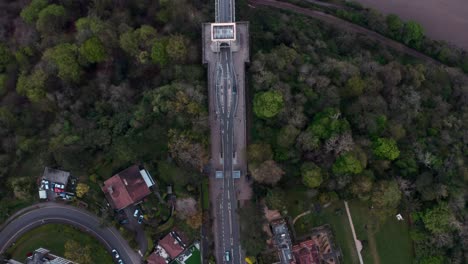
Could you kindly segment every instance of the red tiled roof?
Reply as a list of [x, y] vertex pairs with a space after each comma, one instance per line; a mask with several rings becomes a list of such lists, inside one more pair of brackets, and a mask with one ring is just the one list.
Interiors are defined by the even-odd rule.
[[173, 236], [169, 232], [164, 238], [160, 240], [158, 244], [166, 250], [166, 251], [172, 259], [176, 258], [178, 255], [184, 251], [184, 249]]
[[147, 259], [147, 263], [150, 264], [165, 264], [167, 263], [165, 259], [156, 253], [155, 252], [151, 254], [150, 255]]
[[318, 264], [320, 263], [319, 256], [319, 252], [318, 247], [313, 240], [308, 240], [295, 245], [294, 245], [292, 249], [295, 260], [293, 263], [298, 264]]
[[148, 187], [140, 173], [140, 168], [136, 165], [135, 165], [117, 174], [105, 181], [102, 189], [105, 194], [110, 200], [114, 208], [119, 210], [124, 208], [134, 203], [138, 202], [151, 193]]

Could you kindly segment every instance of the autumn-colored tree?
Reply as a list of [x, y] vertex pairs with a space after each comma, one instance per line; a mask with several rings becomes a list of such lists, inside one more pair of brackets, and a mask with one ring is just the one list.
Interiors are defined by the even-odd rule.
[[267, 160], [259, 165], [258, 167], [251, 169], [251, 172], [252, 176], [257, 182], [262, 183], [273, 185], [277, 183], [281, 178], [284, 174], [284, 171], [279, 167], [275, 161], [271, 160]]
[[190, 216], [186, 219], [186, 223], [191, 227], [194, 229], [196, 229], [200, 228], [203, 222], [202, 212], [200, 211], [197, 212], [197, 213], [191, 216]]
[[169, 139], [168, 146], [169, 152], [173, 158], [180, 162], [191, 166], [201, 171], [203, 167], [208, 161], [208, 155], [206, 152], [206, 148], [201, 143], [197, 142], [193, 136], [188, 132], [182, 132], [175, 130], [169, 130]]
[[90, 188], [87, 184], [82, 183], [78, 183], [76, 189], [76, 193], [77, 197], [81, 198], [86, 194], [87, 194]]

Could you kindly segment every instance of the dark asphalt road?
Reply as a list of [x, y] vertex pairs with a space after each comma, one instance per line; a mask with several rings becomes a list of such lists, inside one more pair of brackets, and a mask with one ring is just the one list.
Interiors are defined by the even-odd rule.
[[[242, 263], [239, 228], [237, 209], [237, 202], [235, 184], [233, 176], [233, 156], [235, 151], [233, 142], [234, 134], [234, 116], [236, 112], [237, 102], [236, 81], [234, 72], [230, 47], [226, 45], [219, 50], [218, 57], [216, 76], [217, 111], [221, 126], [221, 133], [224, 177], [222, 180], [222, 190], [217, 200], [219, 207], [215, 208], [218, 223], [215, 235], [217, 236], [216, 255], [218, 263]], [[230, 255], [230, 260], [226, 261], [225, 255], [228, 251]]]
[[119, 253], [121, 259], [126, 263], [139, 264], [141, 260], [140, 256], [130, 248], [127, 242], [114, 227], [101, 227], [99, 220], [96, 216], [82, 209], [57, 203], [50, 202], [40, 204], [39, 207], [35, 206], [10, 221], [0, 232], [0, 254], [5, 252], [11, 244], [26, 232], [36, 227], [49, 223], [60, 223], [69, 224], [87, 232], [98, 239], [105, 247], [108, 250], [116, 249]]

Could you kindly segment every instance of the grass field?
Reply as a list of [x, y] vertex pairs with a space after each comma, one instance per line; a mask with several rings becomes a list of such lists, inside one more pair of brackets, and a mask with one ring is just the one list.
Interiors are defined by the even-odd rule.
[[60, 256], [64, 256], [64, 245], [67, 240], [73, 240], [83, 245], [90, 245], [92, 249], [91, 254], [94, 263], [113, 263], [112, 258], [97, 240], [90, 236], [68, 225], [54, 224], [47, 224], [30, 231], [22, 236], [9, 251], [13, 259], [20, 261], [24, 261], [28, 253], [31, 252], [40, 247], [47, 248], [54, 254]]
[[341, 248], [343, 257], [343, 263], [359, 263], [357, 253], [355, 247], [354, 242], [344, 206], [341, 200], [324, 209], [318, 214], [313, 212], [299, 219], [294, 226], [296, 232], [296, 236], [299, 237], [310, 234], [310, 230], [314, 227], [326, 224], [330, 225], [334, 235], [336, 247], [337, 246]]
[[362, 241], [365, 241], [362, 253], [363, 257], [365, 263], [371, 263], [390, 264], [397, 263], [402, 264], [413, 263], [412, 244], [409, 233], [408, 221], [397, 221], [395, 217], [390, 217], [383, 222], [379, 221], [376, 217], [372, 215], [370, 209], [364, 204], [357, 202], [350, 202], [349, 204], [356, 232], [357, 238]]

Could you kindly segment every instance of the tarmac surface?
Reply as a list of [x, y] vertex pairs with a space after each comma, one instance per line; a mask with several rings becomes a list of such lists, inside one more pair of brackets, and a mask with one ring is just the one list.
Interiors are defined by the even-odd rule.
[[140, 264], [142, 260], [140, 256], [132, 250], [126, 241], [114, 227], [102, 227], [100, 219], [85, 210], [75, 207], [52, 202], [48, 202], [32, 206], [16, 214], [6, 221], [0, 232], [0, 254], [3, 254], [12, 244], [15, 241], [28, 231], [45, 224], [56, 223], [69, 224], [93, 236], [101, 242], [108, 251], [116, 249], [124, 263]]

